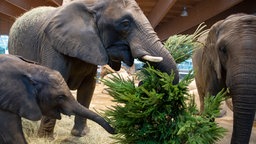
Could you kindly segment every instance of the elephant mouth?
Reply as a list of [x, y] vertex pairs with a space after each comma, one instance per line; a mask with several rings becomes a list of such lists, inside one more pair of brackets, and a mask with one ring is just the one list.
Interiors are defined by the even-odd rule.
[[121, 62], [124, 62], [126, 65], [131, 66], [132, 66], [134, 62], [134, 58], [133, 57], [129, 46], [127, 42], [121, 41], [119, 41], [109, 46], [106, 50], [108, 54], [109, 58], [109, 60], [108, 65], [113, 69], [117, 71], [120, 70], [121, 66]]
[[60, 120], [61, 118], [61, 114], [59, 113], [58, 112], [55, 116], [56, 119]]
[[60, 110], [56, 109], [55, 111], [50, 110], [46, 113], [43, 113], [43, 115], [56, 119], [60, 120], [61, 118], [61, 114]]
[[57, 109], [55, 113], [53, 113], [55, 114], [51, 116], [54, 118], [60, 120], [61, 118], [61, 114], [63, 114], [69, 116], [73, 114], [73, 113], [70, 112], [70, 111], [60, 108], [58, 109]]
[[152, 56], [143, 50], [136, 50], [141, 54], [138, 54], [134, 56], [129, 45], [127, 41], [121, 40], [123, 41], [119, 41], [107, 47], [106, 50], [109, 58], [108, 65], [113, 69], [117, 71], [119, 71], [121, 67], [122, 62], [124, 62], [127, 66], [131, 67], [134, 63], [134, 58], [138, 58], [142, 60], [143, 61], [155, 62], [157, 63], [162, 61], [163, 59], [162, 57]]

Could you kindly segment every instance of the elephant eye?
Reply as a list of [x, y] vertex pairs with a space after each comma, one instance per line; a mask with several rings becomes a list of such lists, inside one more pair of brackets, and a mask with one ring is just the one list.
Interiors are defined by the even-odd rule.
[[128, 29], [130, 26], [130, 21], [127, 19], [126, 19], [122, 21], [121, 24], [122, 29]]
[[225, 45], [221, 46], [220, 45], [219, 49], [222, 53], [226, 54], [227, 50]]
[[66, 97], [62, 95], [58, 95], [60, 96], [57, 96], [56, 100], [59, 101], [63, 101], [65, 98]]

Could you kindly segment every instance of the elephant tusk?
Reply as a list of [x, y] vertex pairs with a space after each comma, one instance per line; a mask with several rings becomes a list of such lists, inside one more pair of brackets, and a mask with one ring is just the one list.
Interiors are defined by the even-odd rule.
[[152, 62], [161, 62], [163, 59], [163, 57], [158, 57], [146, 55], [142, 57], [142, 59]]

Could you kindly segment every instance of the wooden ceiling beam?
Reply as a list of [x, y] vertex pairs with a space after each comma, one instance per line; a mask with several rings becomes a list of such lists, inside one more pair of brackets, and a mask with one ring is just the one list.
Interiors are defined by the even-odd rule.
[[28, 11], [30, 9], [30, 5], [28, 4], [30, 4], [30, 0], [3, 0], [21, 9], [25, 11]]
[[[9, 17], [14, 20], [15, 19], [22, 14], [27, 11], [31, 9], [32, 8], [45, 5], [45, 6], [49, 6], [53, 4], [49, 4], [47, 1], [43, 0], [35, 0], [37, 1], [31, 0], [1, 0], [0, 3], [0, 12], [1, 14]], [[62, 4], [62, 0], [52, 0], [50, 1], [54, 1], [54, 5], [56, 6], [60, 6]]]
[[12, 18], [12, 19], [16, 19], [21, 14], [25, 12], [23, 9], [19, 9], [14, 5], [13, 5], [8, 2], [4, 0], [5, 1], [0, 1], [0, 13], [1, 13]]
[[14, 22], [15, 19], [11, 18], [11, 17], [6, 15], [2, 13], [0, 13], [0, 17], [1, 21], [6, 21], [11, 23]]
[[[6, 16], [10, 19], [15, 20], [17, 18], [15, 17], [14, 16], [4, 12], [5, 11], [0, 10], [0, 15], [2, 15]], [[0, 7], [1, 9], [1, 5]]]
[[59, 6], [62, 4], [62, 0], [0, 0], [0, 34], [8, 34], [10, 28], [12, 24], [16, 19], [18, 17], [22, 14], [31, 9], [39, 6]]
[[217, 0], [219, 1], [213, 0], [203, 0], [192, 8], [193, 9], [188, 10], [188, 16], [186, 17], [181, 17], [181, 16], [176, 18], [171, 21], [160, 26], [155, 28], [155, 30], [157, 33], [160, 39], [163, 40], [167, 39], [169, 36], [180, 33], [190, 28], [199, 24], [216, 15], [226, 10], [239, 3], [243, 1], [244, 0]]
[[173, 6], [177, 0], [159, 0], [155, 6], [152, 10], [148, 17], [149, 20], [153, 28], [155, 28], [160, 22], [168, 12]]
[[64, 0], [3, 0], [17, 7], [26, 11], [30, 10], [30, 9], [40, 6], [54, 6], [54, 7], [62, 5], [62, 1]]
[[15, 20], [15, 19], [8, 16], [4, 14], [0, 13], [0, 35], [8, 35], [9, 33], [9, 29], [10, 31], [11, 26]]
[[52, 2], [57, 6], [61, 6], [63, 1], [64, 0], [48, 0]]

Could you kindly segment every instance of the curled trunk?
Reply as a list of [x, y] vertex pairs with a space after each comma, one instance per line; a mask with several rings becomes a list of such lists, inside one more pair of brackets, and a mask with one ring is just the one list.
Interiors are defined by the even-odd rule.
[[148, 62], [157, 69], [163, 72], [170, 74], [173, 72], [175, 74], [175, 78], [173, 82], [176, 85], [179, 81], [178, 69], [177, 68], [176, 63], [172, 56], [169, 52], [164, 46], [154, 31], [149, 22], [145, 19], [145, 24], [140, 25], [139, 23], [138, 26], [141, 31], [136, 32], [131, 38], [130, 40], [130, 44], [131, 50], [133, 57], [138, 58], [143, 61], [146, 61], [141, 58], [146, 55], [158, 57], [162, 57], [163, 59], [162, 61], [158, 62]]
[[158, 48], [158, 50], [150, 52], [151, 54], [151, 55], [155, 56], [159, 56], [163, 57], [163, 60], [160, 62], [151, 62], [149, 63], [157, 69], [163, 72], [165, 72], [169, 74], [171, 74], [173, 72], [175, 75], [174, 84], [177, 84], [179, 80], [179, 76], [177, 67], [175, 62], [173, 58], [169, 52], [163, 45], [160, 41], [154, 44], [156, 45], [153, 45], [154, 49]]

